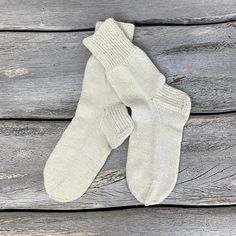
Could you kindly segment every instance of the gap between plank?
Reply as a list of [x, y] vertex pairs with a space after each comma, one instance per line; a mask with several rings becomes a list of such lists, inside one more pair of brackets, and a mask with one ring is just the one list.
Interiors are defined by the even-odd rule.
[[[0, 118], [0, 121], [50, 121], [48, 122], [53, 121], [70, 121], [74, 118], [72, 117], [70, 118]], [[233, 114], [235, 113], [236, 116], [236, 111], [225, 111], [227, 112], [210, 113], [193, 113], [189, 114], [193, 117], [195, 117], [200, 116], [198, 117], [205, 116], [211, 116]]]
[[111, 207], [107, 208], [89, 209], [85, 209], [77, 210], [79, 209], [64, 210], [60, 210], [40, 209], [2, 209], [1, 208], [0, 213], [5, 212], [31, 212], [54, 213], [58, 213], [63, 212], [63, 213], [90, 212], [96, 212], [115, 211], [119, 210], [136, 209], [142, 209], [147, 208], [145, 209], [156, 208], [174, 208], [193, 209], [197, 209], [202, 208], [200, 209], [213, 208], [227, 208], [236, 207], [236, 204], [228, 205], [218, 205], [212, 206], [214, 205], [204, 206], [184, 205], [162, 204], [164, 205], [155, 205], [146, 207], [141, 205], [137, 206], [134, 205], [128, 206]]
[[[229, 20], [225, 20], [213, 22], [204, 23], [195, 22], [189, 23], [183, 24], [185, 23], [155, 23], [129, 22], [135, 25], [135, 27], [144, 27], [163, 26], [187, 26], [185, 27], [192, 26], [196, 26], [211, 25], [227, 23], [234, 22], [236, 21], [236, 16]], [[96, 29], [93, 27], [91, 28], [71, 29], [60, 29], [62, 30], [54, 29], [33, 29], [35, 28], [29, 29], [16, 29], [12, 28], [0, 29], [0, 32], [11, 32], [15, 33], [20, 32], [28, 33], [26, 32], [35, 33], [56, 33], [75, 32], [88, 32], [93, 31]]]

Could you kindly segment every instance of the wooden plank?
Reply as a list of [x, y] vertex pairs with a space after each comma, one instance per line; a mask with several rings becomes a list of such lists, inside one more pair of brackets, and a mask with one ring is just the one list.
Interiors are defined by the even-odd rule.
[[[84, 69], [89, 53], [82, 44], [82, 40], [92, 32], [48, 33], [26, 33], [0, 32], [0, 62], [0, 118], [72, 118], [81, 92]], [[236, 51], [236, 29], [232, 23], [206, 26], [181, 26], [137, 27], [135, 38], [135, 43], [146, 51], [153, 61], [167, 77], [168, 83], [188, 93], [192, 99], [192, 113], [212, 113], [232, 111], [236, 111], [236, 63], [235, 59]]]
[[236, 20], [236, 0], [209, 0], [205, 1], [183, 0], [176, 1], [174, 0], [149, 0], [148, 2], [144, 0], [132, 0], [127, 1], [123, 0], [102, 0], [98, 1], [94, 0], [71, 0], [67, 1], [49, 0], [45, 1], [29, 0], [13, 1], [15, 0], [0, 0], [0, 29], [9, 30], [15, 29], [20, 30], [24, 29], [45, 30], [69, 30], [82, 29], [94, 27], [96, 20], [103, 20], [110, 17], [114, 17], [118, 20], [125, 21], [134, 22], [138, 24], [197, 24], [222, 22]]
[[[125, 177], [125, 168], [127, 148], [127, 142], [113, 152], [100, 173], [86, 194], [81, 198], [71, 203], [61, 204], [54, 201], [50, 200], [45, 192], [43, 184], [43, 169], [47, 159], [68, 123], [61, 121], [0, 121], [0, 155], [1, 159], [0, 174], [0, 209], [88, 209], [137, 205], [139, 204], [130, 193], [128, 189]], [[184, 130], [179, 177], [176, 188], [162, 204], [187, 205], [227, 205], [236, 204], [236, 113], [225, 115], [218, 115], [196, 116], [192, 116]]]
[[127, 236], [132, 235], [136, 235], [183, 236], [191, 235], [194, 236], [199, 236], [203, 235], [208, 236], [220, 236], [224, 235], [231, 236], [236, 236], [236, 207], [212, 208], [172, 208], [155, 207], [151, 208], [141, 208], [120, 210], [87, 212], [51, 212], [46, 213], [38, 212], [0, 212], [0, 235], [19, 236], [28, 236], [35, 235], [39, 236], [46, 235], [66, 235], [70, 236], [93, 235], [104, 235], [114, 236], [123, 235]]

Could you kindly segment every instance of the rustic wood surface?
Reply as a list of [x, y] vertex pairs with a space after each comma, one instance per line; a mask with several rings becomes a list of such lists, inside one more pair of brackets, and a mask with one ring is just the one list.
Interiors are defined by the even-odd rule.
[[133, 22], [140, 24], [198, 24], [222, 22], [236, 20], [236, 0], [206, 0], [202, 1], [186, 0], [151, 0], [147, 1], [143, 0], [102, 0], [98, 1], [94, 0], [49, 0], [45, 1], [31, 0], [23, 0], [19, 1], [11, 0], [0, 0], [0, 29], [11, 30], [16, 29], [33, 30], [69, 30], [93, 28], [96, 21], [110, 17], [114, 17], [118, 20]]
[[61, 213], [63, 212], [44, 213], [36, 212], [32, 213], [20, 212], [0, 213], [0, 235], [19, 236], [30, 236], [35, 235], [39, 236], [46, 235], [54, 236], [59, 235], [83, 236], [94, 235], [110, 236], [117, 235], [123, 235], [128, 236], [133, 235], [184, 236], [197, 236], [201, 235], [208, 236], [236, 236], [236, 207], [212, 208], [172, 208], [154, 207], [152, 208], [141, 208], [121, 210], [90, 212], [81, 212]]
[[[54, 146], [60, 137], [68, 122], [62, 121], [0, 121], [0, 154], [1, 158], [0, 175], [1, 190], [0, 193], [0, 209], [83, 209], [102, 208], [122, 206], [131, 206], [139, 204], [130, 193], [127, 186], [125, 176], [125, 167], [127, 147], [127, 142], [112, 153], [106, 164], [86, 194], [78, 200], [71, 203], [64, 204], [60, 204], [49, 199], [43, 187], [43, 169], [46, 161]], [[184, 131], [179, 177], [177, 185], [175, 189], [162, 204], [187, 205], [229, 205], [236, 204], [236, 113], [225, 115], [217, 115], [197, 116], [191, 117]]]
[[[235, 63], [236, 47], [236, 0], [208, 0], [204, 1], [182, 0], [152, 0], [148, 1], [138, 0], [103, 0], [99, 1], [91, 0], [48, 0], [44, 1], [30, 0], [0, 0], [0, 155], [1, 159], [0, 172], [0, 210], [35, 209], [39, 212], [14, 212], [0, 211], [0, 235], [28, 236], [35, 235], [150, 235], [166, 236], [171, 235], [197, 235], [232, 236], [236, 235], [236, 185], [236, 67]], [[111, 208], [139, 205], [128, 189], [125, 177], [126, 156], [128, 141], [112, 153], [105, 165], [88, 191], [82, 198], [72, 203], [60, 204], [49, 199], [43, 187], [43, 169], [47, 159], [73, 115], [80, 96], [84, 70], [89, 53], [82, 45], [82, 40], [92, 33], [96, 20], [103, 20], [109, 16], [121, 21], [136, 23], [135, 43], [146, 51], [153, 61], [166, 76], [169, 84], [187, 92], [192, 100], [192, 115], [184, 130], [180, 167], [178, 182], [174, 190], [160, 207], [107, 210]], [[42, 210], [85, 210], [102, 208], [106, 210], [74, 212], [40, 212]]]
[[[82, 44], [82, 40], [92, 32], [43, 33], [33, 32], [0, 32], [0, 104], [0, 118], [44, 118], [57, 119], [72, 118], [80, 95], [84, 70], [89, 53]], [[154, 62], [166, 76], [169, 84], [187, 92], [192, 99], [192, 113], [210, 113], [236, 111], [236, 68], [235, 64], [236, 46], [236, 25], [232, 23], [198, 26], [169, 26], [147, 27], [137, 27], [135, 38], [136, 44], [144, 49]]]

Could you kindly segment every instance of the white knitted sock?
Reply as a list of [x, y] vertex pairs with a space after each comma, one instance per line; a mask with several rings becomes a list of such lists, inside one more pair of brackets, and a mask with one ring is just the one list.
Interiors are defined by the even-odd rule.
[[97, 32], [83, 41], [84, 44], [103, 65], [105, 67], [108, 80], [122, 101], [132, 109], [132, 116], [135, 127], [133, 132], [130, 137], [126, 171], [128, 184], [131, 191], [138, 200], [146, 205], [150, 205], [159, 203], [167, 197], [174, 187], [177, 179], [183, 127], [189, 116], [191, 104], [188, 96], [183, 92], [168, 86], [165, 82], [165, 78], [154, 65], [145, 53], [133, 44], [128, 39], [120, 29], [113, 19], [108, 19], [101, 26]]
[[[105, 72], [103, 66], [95, 57], [91, 56], [87, 63], [84, 76], [82, 92], [75, 116], [63, 134], [49, 158], [44, 169], [44, 180], [45, 188], [50, 197], [55, 200], [61, 202], [67, 202], [75, 200], [84, 194], [104, 164], [112, 149], [117, 147], [129, 136], [133, 129], [133, 122], [127, 111], [126, 107], [120, 100], [105, 78]], [[119, 23], [120, 26], [131, 40], [133, 37], [134, 25], [125, 23]], [[100, 26], [102, 22], [97, 22], [96, 29]]]

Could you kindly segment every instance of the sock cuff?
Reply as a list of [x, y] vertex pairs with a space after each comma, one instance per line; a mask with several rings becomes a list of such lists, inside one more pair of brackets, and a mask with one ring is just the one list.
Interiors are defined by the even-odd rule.
[[[129, 23], [127, 23], [116, 21], [116, 22], [120, 28], [124, 33], [129, 40], [132, 41], [134, 36], [134, 32], [135, 28], [133, 24]], [[102, 21], [98, 21], [97, 23], [96, 21], [95, 30], [96, 32], [104, 22]]]
[[181, 91], [170, 86], [166, 84], [164, 84], [162, 88], [157, 92], [154, 98], [154, 100], [157, 99], [159, 104], [164, 104], [164, 106], [167, 106], [172, 110], [179, 112], [183, 114], [189, 114], [191, 107], [191, 101], [188, 95], [182, 91]]
[[102, 64], [105, 68], [108, 71], [124, 63], [126, 59], [131, 53], [135, 47], [116, 23], [114, 19], [110, 18], [105, 21], [93, 35], [88, 37], [83, 40], [83, 43], [91, 52]]

